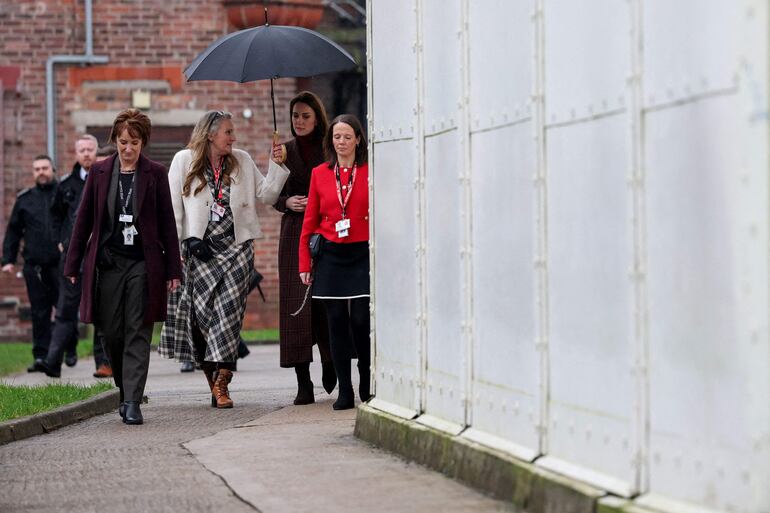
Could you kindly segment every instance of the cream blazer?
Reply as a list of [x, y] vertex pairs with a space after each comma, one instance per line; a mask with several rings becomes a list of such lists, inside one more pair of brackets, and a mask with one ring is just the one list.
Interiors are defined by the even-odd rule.
[[[256, 210], [256, 200], [268, 205], [274, 205], [289, 175], [289, 170], [283, 165], [278, 165], [270, 159], [267, 177], [263, 176], [248, 153], [239, 149], [233, 149], [233, 155], [238, 161], [240, 168], [236, 176], [232, 179], [230, 190], [230, 205], [233, 215], [236, 243], [240, 244], [246, 241], [261, 237], [262, 233]], [[191, 237], [203, 239], [208, 224], [210, 208], [213, 202], [213, 196], [209, 187], [205, 187], [196, 195], [183, 196], [182, 191], [185, 178], [190, 169], [192, 158], [192, 150], [186, 149], [175, 154], [169, 170], [169, 183], [177, 230], [180, 243]], [[191, 192], [198, 187], [200, 180], [196, 178], [191, 185]]]

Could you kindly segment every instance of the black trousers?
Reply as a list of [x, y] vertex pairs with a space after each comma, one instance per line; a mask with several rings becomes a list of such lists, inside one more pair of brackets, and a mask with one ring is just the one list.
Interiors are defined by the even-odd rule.
[[120, 400], [141, 402], [146, 383], [150, 356], [150, 347], [153, 323], [144, 323], [144, 313], [147, 295], [147, 278], [144, 260], [138, 261], [114, 254], [115, 267], [98, 271], [96, 318], [97, 327], [104, 336], [105, 348], [113, 370], [113, 377], [116, 385], [120, 390]]
[[364, 389], [368, 391], [368, 385], [370, 370], [370, 337], [369, 297], [351, 299], [324, 299], [329, 328], [331, 356], [339, 382], [339, 392], [341, 396], [352, 396], [351, 361], [354, 348], [358, 356], [358, 368], [361, 381], [366, 383]]
[[[79, 308], [81, 297], [81, 282], [80, 277], [75, 284], [63, 275], [64, 260], [66, 254], [65, 250], [60, 261], [59, 284], [59, 292], [54, 325], [51, 338], [51, 342], [46, 360], [48, 367], [52, 369], [60, 369], [65, 354], [71, 356], [75, 354], [79, 335], [78, 325], [79, 321]], [[104, 350], [101, 335], [94, 333], [93, 350], [96, 368], [105, 363], [109, 363]]]
[[46, 358], [51, 339], [51, 315], [58, 296], [58, 265], [48, 265], [44, 266], [25, 263], [22, 271], [25, 281], [31, 308], [33, 340], [33, 355], [35, 359], [42, 359]]

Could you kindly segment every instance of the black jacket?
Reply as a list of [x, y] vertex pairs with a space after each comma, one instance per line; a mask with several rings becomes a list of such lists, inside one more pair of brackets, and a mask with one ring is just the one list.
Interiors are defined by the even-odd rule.
[[73, 167], [72, 172], [63, 178], [59, 184], [51, 210], [54, 234], [55, 240], [63, 245], [66, 252], [71, 235], [85, 182], [80, 176], [80, 165], [76, 163]]
[[20, 242], [24, 239], [24, 246], [22, 254], [25, 262], [34, 265], [57, 265], [60, 256], [52, 223], [51, 209], [57, 189], [56, 182], [45, 186], [36, 185], [19, 193], [15, 202], [4, 238], [2, 264], [16, 263]]

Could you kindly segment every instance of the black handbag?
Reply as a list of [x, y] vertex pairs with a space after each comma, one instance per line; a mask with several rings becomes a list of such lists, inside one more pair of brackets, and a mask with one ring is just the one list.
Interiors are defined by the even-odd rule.
[[189, 252], [194, 256], [203, 262], [208, 262], [214, 257], [214, 253], [208, 243], [204, 240], [192, 237], [192, 238], [187, 239], [187, 247]]
[[325, 238], [319, 233], [313, 233], [309, 239], [309, 244], [310, 254], [313, 259], [317, 258], [321, 255]]

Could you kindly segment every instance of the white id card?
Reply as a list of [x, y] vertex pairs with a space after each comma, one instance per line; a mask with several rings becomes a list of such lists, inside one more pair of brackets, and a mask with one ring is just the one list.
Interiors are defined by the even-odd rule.
[[212, 212], [220, 217], [224, 217], [226, 211], [224, 206], [221, 205], [216, 202], [212, 204], [211, 209]]
[[133, 225], [129, 227], [122, 230], [122, 232], [124, 239], [124, 244], [129, 246], [134, 244], [134, 236], [136, 232], [135, 227], [134, 229]]
[[350, 219], [342, 219], [335, 224], [335, 230], [338, 232], [347, 231], [350, 227]]
[[119, 217], [119, 222], [128, 223], [132, 223], [133, 219], [133, 216], [128, 214], [120, 214]]
[[345, 229], [337, 232], [338, 237], [341, 238], [347, 237], [349, 234], [349, 230]]

